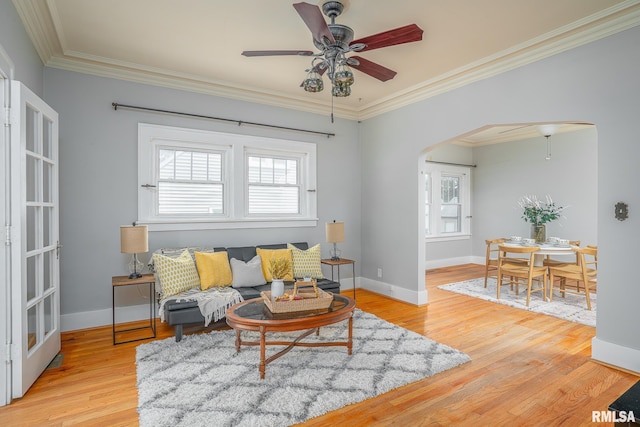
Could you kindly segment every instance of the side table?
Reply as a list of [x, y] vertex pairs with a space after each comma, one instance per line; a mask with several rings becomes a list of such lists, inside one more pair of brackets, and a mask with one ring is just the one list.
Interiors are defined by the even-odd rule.
[[[139, 278], [131, 279], [127, 276], [112, 276], [112, 321], [113, 345], [149, 339], [157, 337], [156, 336], [155, 296], [154, 298], [153, 292], [155, 288], [155, 279], [153, 274], [144, 274]], [[116, 288], [123, 286], [138, 285], [149, 284], [149, 325], [140, 327], [126, 329], [116, 330], [115, 307], [115, 292]], [[152, 335], [146, 337], [133, 339], [125, 341], [116, 341], [116, 334], [119, 333], [145, 329], [151, 329]]]
[[338, 279], [338, 283], [340, 283], [340, 265], [347, 265], [351, 264], [353, 267], [353, 296], [354, 302], [356, 299], [356, 294], [355, 292], [356, 288], [355, 265], [355, 260], [352, 260], [344, 258], [340, 258], [336, 260], [332, 259], [322, 259], [320, 263], [331, 266], [332, 275], [331, 279], [334, 280], [334, 267], [338, 266], [338, 273], [337, 275]]

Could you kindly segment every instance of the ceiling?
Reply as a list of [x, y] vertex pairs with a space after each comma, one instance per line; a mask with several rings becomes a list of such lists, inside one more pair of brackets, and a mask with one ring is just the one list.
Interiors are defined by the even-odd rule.
[[[307, 93], [300, 86], [311, 58], [301, 56], [245, 57], [240, 54], [245, 50], [316, 50], [310, 32], [292, 5], [295, 1], [283, 0], [14, 0], [14, 4], [44, 64], [52, 67], [324, 114], [331, 112], [331, 92]], [[424, 30], [422, 41], [362, 52], [358, 55], [398, 72], [394, 79], [383, 82], [356, 71], [351, 97], [334, 99], [335, 116], [362, 120], [511, 69], [640, 24], [640, 0], [349, 0], [343, 14], [336, 19], [336, 23], [348, 25], [354, 30], [356, 39], [414, 23]], [[324, 1], [307, 0], [316, 5]]]
[[574, 122], [557, 122], [555, 123], [520, 123], [504, 125], [490, 125], [475, 130], [468, 134], [459, 136], [444, 143], [454, 143], [458, 145], [469, 147], [477, 147], [507, 142], [512, 142], [532, 138], [542, 138], [546, 135], [550, 136], [563, 133], [576, 131], [594, 127], [592, 123]]

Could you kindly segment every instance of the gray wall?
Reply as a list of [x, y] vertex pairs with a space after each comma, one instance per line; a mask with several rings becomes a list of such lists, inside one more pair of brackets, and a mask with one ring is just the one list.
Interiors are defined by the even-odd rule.
[[518, 235], [529, 237], [530, 225], [521, 219], [522, 211], [516, 203], [524, 195], [536, 195], [543, 200], [547, 194], [559, 205], [566, 206], [562, 219], [546, 224], [547, 235], [581, 241], [582, 245], [597, 243], [597, 130], [592, 128], [576, 132], [561, 133], [551, 137], [552, 160], [546, 162], [546, 142], [543, 137], [481, 147], [474, 149], [474, 157], [477, 167], [474, 171], [474, 236], [473, 255], [485, 256], [485, 239]]
[[[640, 169], [636, 166], [640, 148], [637, 143], [640, 126], [637, 116], [640, 87], [637, 71], [640, 66], [640, 51], [636, 48], [640, 36], [640, 28], [634, 28], [598, 41], [502, 74], [365, 121], [361, 126], [363, 163], [369, 167], [363, 169], [363, 210], [362, 273], [365, 278], [375, 278], [375, 263], [383, 261], [393, 267], [387, 269], [386, 281], [400, 287], [415, 290], [424, 286], [422, 268], [424, 243], [418, 228], [421, 217], [418, 191], [419, 157], [428, 147], [488, 124], [576, 120], [594, 123], [598, 131], [598, 204], [599, 282], [607, 285], [599, 288], [597, 341], [625, 349], [640, 350], [640, 336], [633, 327], [637, 323], [636, 306], [640, 296], [640, 286], [630, 286], [629, 278], [634, 276], [635, 241], [640, 233], [640, 226], [633, 212], [640, 204], [640, 195], [633, 186], [640, 181]], [[630, 204], [630, 219], [623, 223], [613, 218], [613, 206], [619, 200]], [[389, 223], [402, 225], [395, 228], [387, 227]], [[377, 172], [382, 169], [389, 171], [383, 175]], [[377, 230], [370, 234], [364, 230]]]
[[31, 42], [13, 5], [11, 0], [0, 0], [0, 45], [5, 51], [15, 66], [15, 74], [14, 78], [21, 81], [35, 93], [42, 96], [43, 90], [43, 67], [39, 57]]
[[[61, 265], [61, 314], [111, 309], [111, 276], [126, 274], [127, 256], [119, 253], [119, 226], [137, 220], [137, 124], [141, 122], [306, 141], [317, 143], [318, 184], [317, 189], [319, 222], [317, 227], [297, 228], [159, 232], [150, 232], [149, 240], [150, 252], [160, 247], [177, 247], [197, 245], [220, 246], [250, 245], [294, 241], [307, 241], [311, 244], [322, 243], [323, 256], [329, 256], [329, 246], [325, 241], [324, 223], [336, 219], [345, 221], [346, 241], [340, 246], [345, 257], [360, 259], [360, 168], [357, 123], [338, 119], [331, 125], [329, 117], [259, 105], [48, 68], [45, 72], [45, 99], [60, 115], [60, 186], [62, 260]], [[122, 103], [307, 129], [333, 132], [337, 135], [333, 138], [204, 120], [124, 110], [114, 111], [110, 105], [115, 101]], [[140, 297], [135, 289], [119, 291], [118, 305], [140, 304]], [[352, 273], [344, 269], [344, 278], [350, 278]]]

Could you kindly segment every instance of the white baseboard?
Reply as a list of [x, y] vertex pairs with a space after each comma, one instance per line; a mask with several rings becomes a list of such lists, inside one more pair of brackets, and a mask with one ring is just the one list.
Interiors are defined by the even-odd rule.
[[478, 264], [485, 265], [485, 257], [471, 256], [465, 257], [459, 257], [428, 261], [425, 262], [425, 269], [430, 269], [446, 267], [457, 265], [466, 264]]
[[[60, 319], [62, 332], [97, 327], [101, 326], [112, 325], [112, 309], [101, 310], [63, 314]], [[116, 308], [116, 323], [121, 323], [149, 319], [149, 304], [120, 307]]]
[[[112, 325], [112, 309], [105, 309], [92, 311], [71, 313], [61, 315], [61, 332], [91, 328], [108, 325]], [[149, 306], [146, 302], [145, 304], [120, 307], [116, 308], [116, 323], [121, 323], [149, 319]], [[353, 278], [345, 278], [340, 280], [340, 287], [341, 293], [345, 293], [348, 295], [353, 291], [354, 283]], [[360, 287], [358, 276], [355, 282], [356, 288]], [[158, 309], [156, 304], [156, 310]]]
[[595, 337], [592, 340], [592, 358], [606, 364], [615, 366], [640, 374], [640, 350], [627, 347], [605, 341]]
[[361, 287], [367, 290], [415, 305], [423, 305], [427, 303], [427, 293], [426, 289], [419, 291], [414, 291], [403, 288], [387, 283], [366, 278], [360, 278]]
[[[355, 288], [363, 288], [396, 299], [417, 305], [422, 305], [427, 303], [427, 295], [426, 290], [419, 292], [409, 290], [392, 285], [386, 283], [360, 277], [356, 277], [355, 284]], [[109, 325], [112, 325], [112, 310], [110, 308], [100, 310], [65, 314], [61, 315], [61, 331], [63, 332]], [[116, 308], [116, 323], [121, 323], [149, 319], [149, 304], [143, 304]], [[340, 292], [350, 296], [353, 290], [354, 284], [353, 278], [345, 278], [340, 280]]]
[[355, 283], [353, 278], [346, 278], [342, 279], [339, 281], [340, 287], [340, 293], [346, 293], [353, 292], [354, 286], [356, 289], [361, 287], [361, 278], [359, 277], [355, 277]]

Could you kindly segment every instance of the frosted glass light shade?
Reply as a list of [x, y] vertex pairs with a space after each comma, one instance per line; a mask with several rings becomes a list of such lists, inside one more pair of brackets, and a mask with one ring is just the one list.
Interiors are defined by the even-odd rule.
[[544, 125], [539, 125], [538, 128], [539, 133], [543, 136], [550, 136], [555, 134], [559, 126], [555, 124], [546, 124]]

